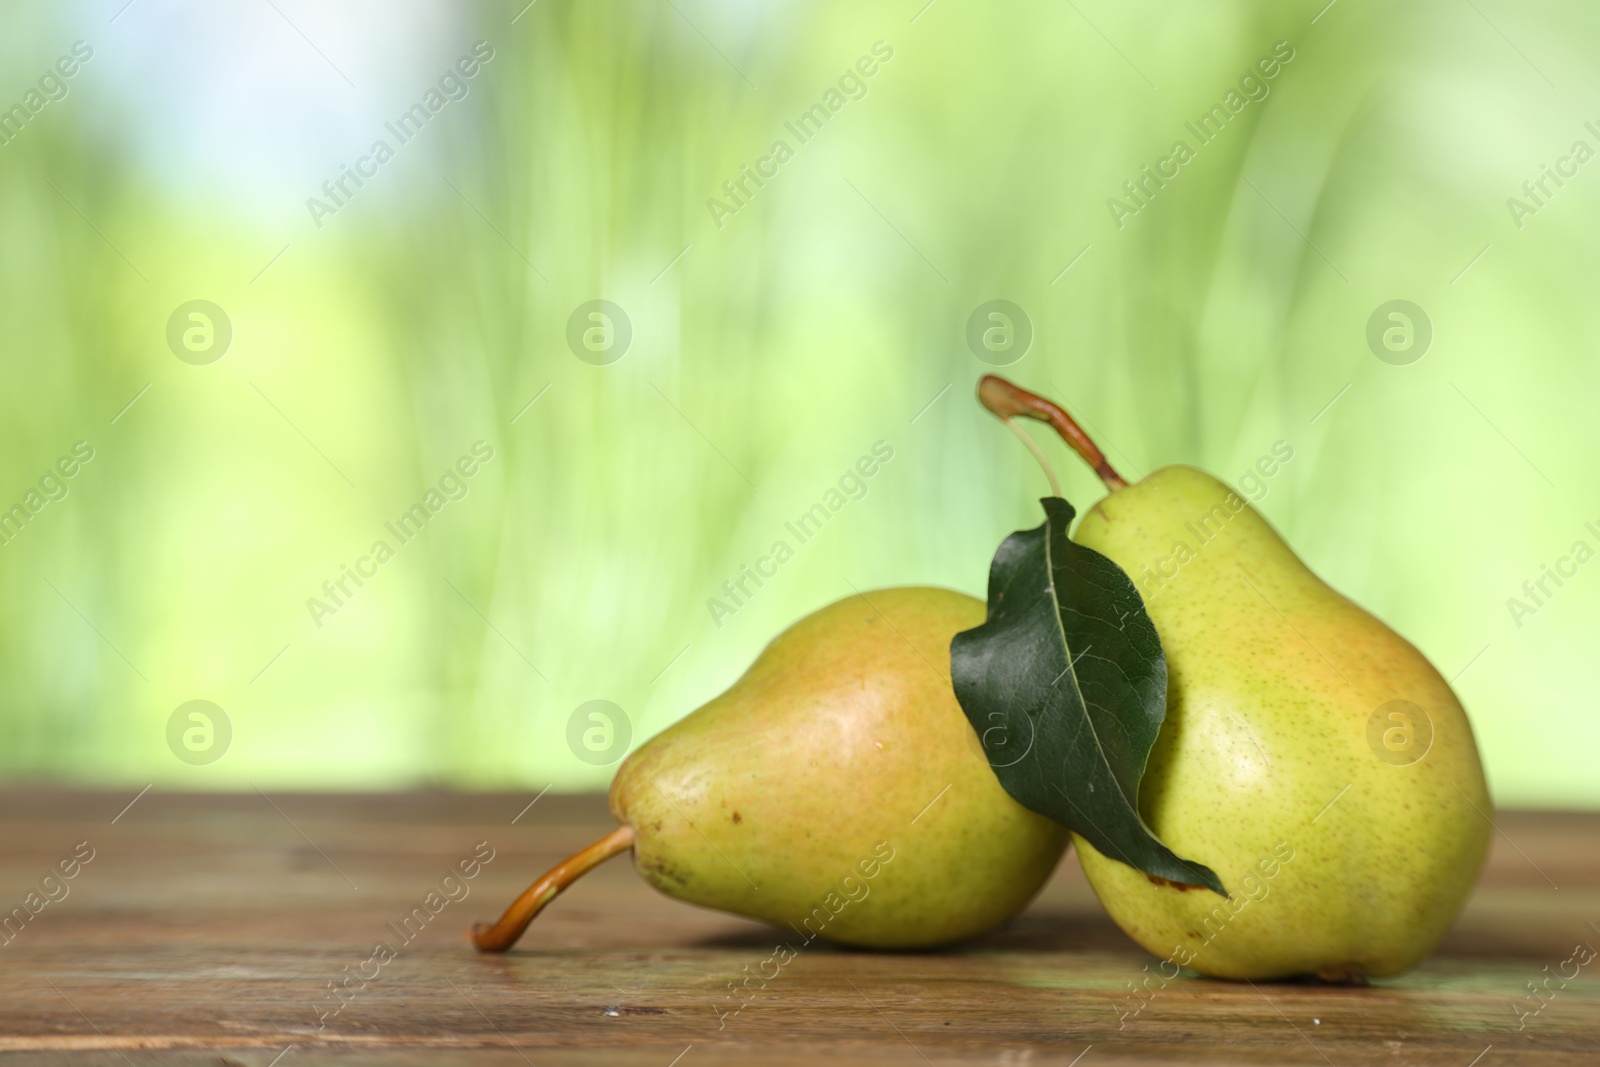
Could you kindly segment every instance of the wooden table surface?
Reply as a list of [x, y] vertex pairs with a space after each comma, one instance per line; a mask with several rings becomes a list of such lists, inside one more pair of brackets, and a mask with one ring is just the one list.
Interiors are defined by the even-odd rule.
[[[101, 793], [13, 790], [0, 792], [0, 908], [38, 911], [0, 934], [0, 1050], [19, 1063], [263, 1065], [316, 1063], [709, 1065], [714, 1064], [1095, 1064], [1239, 1063], [1417, 1065], [1600, 1064], [1600, 959], [1563, 985], [1556, 976], [1537, 1015], [1525, 987], [1564, 970], [1580, 942], [1600, 949], [1600, 815], [1503, 813], [1485, 878], [1443, 947], [1416, 973], [1361, 989], [1178, 978], [1129, 1018], [1127, 984], [1153, 961], [1103, 915], [1070, 853], [1038, 901], [1007, 929], [951, 952], [886, 954], [808, 947], [739, 1012], [728, 987], [769, 957], [777, 935], [766, 926], [676, 903], [647, 888], [623, 858], [601, 867], [547, 910], [518, 948], [502, 958], [476, 954], [463, 937], [472, 920], [493, 917], [535, 874], [612, 827], [601, 798], [521, 795], [420, 793], [378, 796], [161, 794]], [[475, 877], [440, 892], [440, 877], [484, 840], [494, 855]], [[390, 927], [417, 906], [430, 919], [407, 944]], [[393, 960], [373, 960], [378, 940], [399, 948]], [[329, 984], [353, 974], [352, 991], [336, 999]], [[76, 877], [46, 880], [63, 860]]]

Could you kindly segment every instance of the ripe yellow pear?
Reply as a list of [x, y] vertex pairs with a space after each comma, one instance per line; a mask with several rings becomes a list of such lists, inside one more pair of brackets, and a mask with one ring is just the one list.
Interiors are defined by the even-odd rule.
[[983, 602], [937, 588], [899, 588], [850, 597], [804, 618], [774, 640], [731, 689], [644, 744], [627, 759], [613, 781], [609, 800], [620, 829], [535, 883], [497, 925], [477, 930], [474, 940], [485, 951], [508, 948], [545, 903], [595, 862], [632, 848], [639, 873], [661, 892], [687, 902], [765, 920], [792, 930], [800, 937], [874, 948], [924, 947], [955, 941], [989, 930], [1022, 909], [1050, 875], [1068, 843], [1065, 828], [1016, 804], [997, 781], [950, 686], [948, 650], [953, 635], [984, 621]]
[[[1138, 793], [1144, 821], [1170, 849], [1215, 871], [1231, 895], [1160, 882], [1077, 839], [1081, 865], [1103, 905], [1130, 936], [1170, 965], [1230, 979], [1266, 979], [1308, 974], [1339, 982], [1394, 975], [1417, 965], [1451, 926], [1482, 868], [1492, 828], [1491, 805], [1470, 724], [1450, 686], [1414, 646], [1315, 576], [1255, 509], [1214, 477], [1186, 466], [1163, 467], [1132, 486], [1121, 482], [1098, 451], [1065, 434], [1114, 489], [1083, 517], [1074, 539], [1116, 562], [1134, 580], [1162, 642], [1168, 670], [1167, 712]], [[1067, 417], [988, 384], [987, 405], [1056, 422]]]

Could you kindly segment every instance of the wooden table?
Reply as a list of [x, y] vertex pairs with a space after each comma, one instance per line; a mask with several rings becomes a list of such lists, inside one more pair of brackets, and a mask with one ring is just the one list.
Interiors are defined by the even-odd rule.
[[[1600, 959], [1587, 966], [1520, 1028], [1512, 1004], [1583, 942], [1600, 949], [1600, 814], [1504, 814], [1484, 881], [1442, 949], [1416, 973], [1364, 989], [1178, 979], [1125, 1022], [1127, 984], [1150, 959], [1104, 917], [1070, 854], [1035, 905], [1006, 930], [952, 952], [885, 955], [809, 947], [737, 1014], [727, 986], [768, 957], [776, 938], [768, 927], [676, 903], [654, 893], [622, 859], [602, 867], [548, 910], [517, 949], [502, 958], [477, 955], [462, 936], [473, 919], [493, 917], [534, 875], [612, 826], [601, 798], [517, 795], [427, 793], [377, 796], [144, 794], [96, 792], [0, 791], [0, 908], [40, 907], [0, 948], [0, 1048], [20, 1063], [269, 1065], [314, 1063], [707, 1065], [712, 1064], [1119, 1064], [1222, 1063], [1472, 1065], [1600, 1063]], [[463, 901], [440, 896], [408, 945], [391, 929], [483, 840], [495, 853], [474, 879], [444, 886]], [[84, 840], [94, 853], [71, 880], [41, 881]], [[341, 1001], [328, 984], [354, 972], [377, 975]], [[380, 939], [401, 947], [392, 961], [371, 961]]]

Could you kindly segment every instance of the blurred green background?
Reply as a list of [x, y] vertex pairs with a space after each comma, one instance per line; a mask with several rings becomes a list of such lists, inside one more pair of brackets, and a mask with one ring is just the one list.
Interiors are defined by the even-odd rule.
[[[1500, 805], [1600, 806], [1592, 651], [1600, 568], [1561, 562], [1579, 541], [1600, 549], [1594, 236], [1600, 199], [1600, 106], [1592, 60], [1600, 12], [1575, 3], [1058, 3], [511, 0], [507, 5], [109, 2], [7, 5], [0, 19], [0, 124], [1, 507], [25, 509], [0, 546], [0, 763], [11, 780], [179, 788], [604, 787], [614, 768], [568, 743], [575, 708], [611, 700], [640, 742], [727, 686], [779, 629], [855, 588], [930, 582], [982, 594], [989, 557], [1006, 532], [1037, 523], [1038, 467], [971, 396], [991, 360], [1080, 413], [1127, 475], [1188, 461], [1237, 482], [1281, 441], [1294, 457], [1250, 492], [1316, 571], [1416, 642], [1463, 695]], [[785, 530], [881, 441], [893, 457], [803, 546]], [[781, 539], [795, 554], [729, 615], [707, 605]], [[1017, 305], [1010, 348], [968, 344], [969, 318], [997, 298]], [[1406, 334], [1369, 344], [1369, 319], [1390, 300], [1412, 301]], [[1094, 477], [1045, 441], [1080, 511], [1100, 496]], [[437, 513], [405, 544], [386, 528], [442, 482]], [[196, 299], [216, 305], [232, 329], [226, 350], [183, 310]], [[210, 742], [178, 708], [197, 699], [222, 709]], [[1569, 575], [1534, 602], [1523, 587], [1560, 563]], [[600, 298], [622, 310], [597, 326], [579, 307]], [[421, 104], [404, 143], [388, 125]], [[369, 576], [331, 597], [347, 565]], [[1190, 126], [1219, 106], [1208, 142]]]

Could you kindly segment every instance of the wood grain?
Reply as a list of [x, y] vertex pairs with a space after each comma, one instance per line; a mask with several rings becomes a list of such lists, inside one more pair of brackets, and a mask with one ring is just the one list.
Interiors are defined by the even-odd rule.
[[[473, 919], [492, 918], [536, 874], [613, 826], [600, 797], [545, 796], [512, 823], [532, 794], [213, 795], [147, 793], [121, 816], [133, 793], [0, 791], [0, 910], [18, 908], [78, 842], [89, 841], [95, 857], [0, 948], [0, 1049], [17, 1063], [150, 1064], [361, 1064], [613, 1064], [690, 1067], [712, 1064], [1094, 1064], [1551, 1065], [1600, 1064], [1600, 959], [1587, 966], [1519, 1027], [1512, 1004], [1584, 942], [1600, 949], [1600, 815], [1504, 813], [1484, 881], [1440, 951], [1415, 973], [1363, 989], [1175, 979], [1132, 1014], [1127, 985], [1154, 961], [1105, 918], [1070, 854], [1034, 906], [1005, 930], [951, 952], [878, 954], [808, 947], [749, 1001], [732, 998], [728, 987], [767, 960], [779, 935], [762, 925], [693, 908], [656, 895], [620, 859], [599, 869], [545, 912], [518, 949], [501, 958], [474, 954], [464, 936]], [[363, 967], [380, 938], [401, 944], [391, 929], [483, 840], [495, 851], [460, 901], [449, 902], [319, 1029], [317, 1009], [336, 1006], [327, 984]]]

